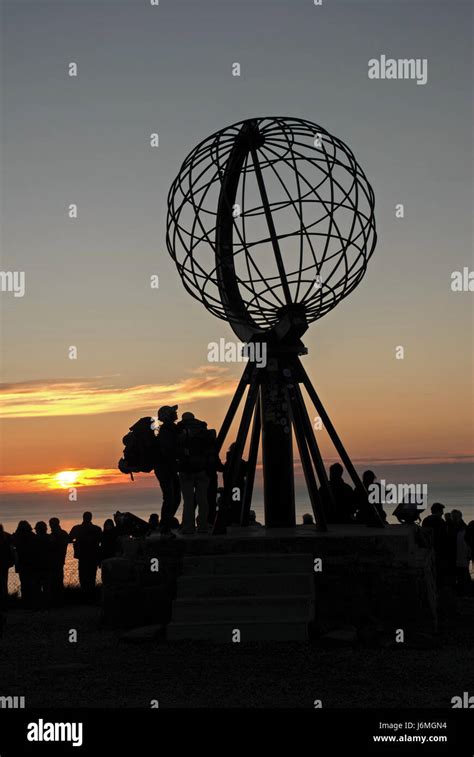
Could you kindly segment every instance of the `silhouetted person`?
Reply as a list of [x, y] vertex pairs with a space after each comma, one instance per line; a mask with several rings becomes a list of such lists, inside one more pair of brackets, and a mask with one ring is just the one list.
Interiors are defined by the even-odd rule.
[[119, 535], [113, 520], [109, 518], [105, 520], [101, 538], [101, 561], [115, 556], [117, 552], [118, 541]]
[[113, 515], [113, 519], [115, 526], [118, 539], [123, 536], [127, 537], [131, 536], [138, 537], [146, 535], [148, 528], [148, 522], [129, 512], [123, 512], [118, 511]]
[[[241, 457], [237, 465], [237, 474], [233, 484], [232, 490], [229, 497], [230, 509], [230, 523], [236, 524], [240, 524], [243, 498], [245, 490], [245, 486], [248, 469], [248, 463]], [[225, 488], [230, 474], [230, 468], [233, 451], [237, 443], [233, 442], [230, 446], [226, 454], [226, 460], [223, 469], [223, 478]]]
[[307, 513], [302, 516], [302, 524], [305, 525], [314, 525], [314, 520], [312, 515], [308, 513]]
[[466, 530], [467, 526], [463, 519], [462, 511], [455, 509], [451, 510], [451, 518], [454, 530], [457, 532]]
[[190, 411], [182, 414], [182, 421], [178, 424], [179, 436], [179, 450], [178, 465], [181, 488], [183, 495], [183, 520], [181, 533], [186, 536], [195, 533], [195, 516], [196, 504], [198, 509], [198, 533], [208, 533], [208, 498], [209, 470], [215, 463], [214, 459], [215, 451], [215, 432], [207, 429], [207, 423], [198, 420]]
[[443, 514], [445, 507], [440, 503], [434, 503], [431, 507], [431, 514], [423, 519], [422, 528], [428, 528], [432, 531], [433, 547], [435, 555], [435, 561], [437, 581], [437, 585], [440, 586], [448, 573], [448, 531], [446, 523], [443, 518]]
[[255, 527], [257, 528], [262, 527], [262, 524], [256, 520], [256, 513], [254, 510], [250, 510], [249, 513], [248, 526], [251, 527]]
[[157, 513], [152, 513], [149, 517], [148, 523], [148, 527], [147, 536], [151, 535], [151, 534], [159, 532], [160, 523], [159, 522], [159, 517]]
[[19, 575], [22, 601], [27, 607], [32, 607], [36, 605], [35, 561], [36, 555], [36, 537], [29, 522], [25, 520], [21, 520], [18, 525], [16, 530], [12, 537], [16, 553], [16, 571]]
[[14, 564], [13, 540], [10, 534], [4, 531], [3, 525], [0, 523], [0, 610], [6, 606], [8, 595], [8, 580], [9, 570]]
[[[467, 526], [464, 535], [465, 541], [470, 551], [470, 559], [474, 564], [474, 521], [470, 521]], [[471, 591], [474, 591], [473, 585], [471, 581]]]
[[466, 528], [465, 533], [465, 540], [469, 547], [471, 551], [471, 560], [474, 560], [474, 521], [470, 521]]
[[350, 523], [354, 522], [354, 516], [357, 505], [357, 501], [354, 491], [342, 478], [344, 470], [340, 463], [335, 463], [329, 467], [329, 485], [332, 492], [334, 503], [332, 503], [321, 486], [320, 493], [323, 501], [324, 509], [328, 523]]
[[415, 494], [409, 493], [396, 507], [392, 514], [396, 517], [399, 523], [410, 525], [412, 525], [421, 520], [421, 512], [425, 509], [423, 503], [419, 501], [416, 492]]
[[220, 511], [223, 506], [224, 498], [224, 488], [222, 487], [218, 487], [217, 491], [216, 504], [216, 516], [218, 511]]
[[219, 485], [218, 478], [218, 472], [224, 472], [224, 465], [217, 454], [216, 452], [210, 462], [208, 472], [209, 476], [208, 495], [208, 524], [211, 525], [215, 522], [217, 507]]
[[360, 493], [356, 494], [359, 509], [356, 516], [356, 520], [370, 525], [375, 524], [377, 520], [374, 509], [379, 516], [382, 522], [386, 522], [387, 516], [383, 508], [381, 500], [381, 487], [376, 481], [376, 475], [372, 470], [366, 470], [362, 476], [362, 482], [367, 494], [367, 498]]
[[35, 587], [37, 606], [43, 608], [48, 607], [51, 601], [51, 584], [53, 553], [53, 547], [50, 536], [47, 532], [47, 524], [43, 521], [38, 521], [35, 526], [36, 538], [35, 545], [36, 549], [35, 562]]
[[[123, 536], [142, 537], [146, 535], [148, 531], [148, 523], [143, 519], [130, 512], [123, 513], [116, 513], [114, 516], [118, 530], [118, 535]], [[120, 529], [117, 520], [118, 516], [120, 520]]]
[[456, 568], [457, 546], [457, 538], [459, 531], [465, 531], [466, 525], [462, 518], [462, 514], [458, 509], [453, 509], [450, 513], [446, 513], [447, 530], [448, 534], [448, 561], [449, 571], [452, 577], [453, 585], [456, 583]]
[[154, 472], [160, 484], [163, 496], [160, 529], [162, 536], [175, 537], [171, 530], [171, 520], [177, 512], [181, 499], [180, 483], [177, 470], [178, 442], [178, 430], [176, 425], [177, 417], [177, 405], [173, 406], [163, 406], [158, 411], [158, 419], [161, 423], [156, 442], [157, 449], [156, 462]]
[[453, 588], [455, 587], [456, 579], [456, 551], [457, 529], [453, 520], [451, 512], [445, 512], [444, 517], [447, 529], [447, 571]]
[[472, 584], [469, 571], [469, 565], [471, 557], [471, 552], [468, 544], [465, 538], [467, 526], [463, 519], [462, 512], [454, 508], [451, 513], [452, 521], [452, 529], [451, 533], [452, 545], [452, 555], [454, 551], [454, 563], [456, 592], [461, 596], [465, 596], [470, 594], [472, 590]]
[[113, 516], [114, 523], [117, 530], [118, 536], [121, 537], [126, 535], [125, 521], [124, 514], [119, 511], [116, 511]]
[[69, 535], [60, 525], [60, 521], [56, 516], [49, 519], [50, 532], [51, 552], [51, 593], [53, 602], [57, 604], [62, 602], [64, 586], [64, 568], [69, 540]]
[[94, 594], [97, 568], [100, 562], [101, 556], [100, 548], [102, 533], [100, 528], [92, 523], [92, 514], [86, 511], [83, 515], [83, 519], [82, 523], [74, 526], [68, 536], [74, 547], [74, 555], [78, 562], [79, 581], [82, 591], [91, 599]]

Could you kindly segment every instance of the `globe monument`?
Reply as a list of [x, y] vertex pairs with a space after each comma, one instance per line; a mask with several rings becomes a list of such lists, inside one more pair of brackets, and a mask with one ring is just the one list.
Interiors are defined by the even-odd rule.
[[[260, 117], [241, 121], [212, 134], [188, 153], [168, 195], [167, 246], [187, 291], [217, 317], [225, 320], [248, 349], [248, 360], [217, 437], [218, 450], [222, 449], [232, 423], [242, 405], [238, 430], [214, 531], [223, 532], [229, 522], [232, 498], [244, 449], [248, 448], [248, 466], [245, 488], [240, 497], [240, 525], [248, 523], [260, 444], [262, 452], [265, 527], [291, 527], [295, 525], [295, 481], [293, 444], [295, 440], [317, 529], [327, 530], [324, 502], [334, 504], [320, 449], [303, 396], [304, 388], [354, 485], [359, 498], [366, 502], [373, 522], [383, 526], [374, 508], [368, 504], [366, 491], [345, 448], [299, 358], [308, 352], [301, 339], [311, 323], [323, 317], [354, 290], [363, 277], [377, 241], [374, 213], [374, 192], [349, 147], [322, 127], [305, 119], [282, 117]], [[266, 356], [265, 364], [255, 362], [255, 344]]]

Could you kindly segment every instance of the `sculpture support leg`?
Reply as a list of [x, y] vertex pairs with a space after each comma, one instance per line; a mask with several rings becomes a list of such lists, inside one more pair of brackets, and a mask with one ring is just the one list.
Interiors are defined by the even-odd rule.
[[[355, 486], [356, 490], [361, 497], [367, 498], [367, 493], [356, 470], [323, 406], [321, 401], [302, 365], [299, 363], [300, 370], [304, 385], [309, 396], [321, 418], [322, 422], [328, 433], [345, 467]], [[385, 527], [375, 507], [372, 504], [371, 512], [374, 524]]]
[[299, 403], [299, 398], [293, 383], [287, 383], [287, 390], [291, 411], [292, 419], [300, 457], [307, 487], [316, 524], [319, 531], [326, 531], [327, 527], [322, 506], [322, 503], [308, 450], [307, 442], [302, 415], [302, 410]]
[[236, 413], [245, 391], [246, 386], [251, 382], [251, 369], [247, 366], [244, 371], [223, 422], [216, 440], [216, 453], [219, 454], [223, 444]]
[[262, 445], [265, 521], [266, 527], [292, 527], [296, 524], [295, 513], [294, 480], [291, 422], [285, 387], [280, 375], [278, 359], [270, 358], [262, 376], [261, 391]]
[[256, 468], [261, 430], [261, 412], [259, 399], [257, 399], [254, 416], [251, 437], [246, 478], [245, 489], [242, 503], [241, 520], [241, 525], [246, 526], [248, 525]]
[[231, 456], [229, 470], [225, 483], [223, 497], [216, 519], [213, 531], [216, 533], [224, 532], [227, 524], [227, 518], [229, 517], [232, 491], [235, 485], [239, 466], [247, 438], [251, 420], [258, 397], [258, 382], [256, 371], [253, 371], [249, 388], [240, 423], [234, 448]]
[[[266, 527], [293, 527], [295, 523], [295, 504], [292, 429], [294, 429], [308, 491], [316, 522], [320, 530], [327, 530], [323, 501], [333, 501], [333, 495], [299, 383], [304, 385], [360, 497], [367, 499], [367, 493], [343, 445], [299, 359], [275, 354], [270, 357], [266, 368], [258, 369], [253, 363], [246, 367], [225, 417], [217, 439], [218, 452], [222, 446], [245, 393], [245, 388], [249, 385], [221, 503], [214, 527], [214, 533], [223, 533], [229, 520], [233, 490], [236, 484], [239, 462], [243, 455], [253, 417], [245, 489], [241, 492], [240, 525], [247, 525], [252, 499], [260, 436], [262, 440], [265, 522]], [[367, 502], [371, 525], [384, 525], [375, 507]], [[316, 475], [319, 480], [324, 497], [318, 489]]]
[[[334, 499], [322, 458], [303, 397], [299, 384], [296, 384], [295, 390], [301, 410], [303, 424], [308, 446], [319, 481], [324, 494], [323, 500], [332, 502], [335, 508]], [[324, 516], [324, 507], [323, 509], [323, 518]]]

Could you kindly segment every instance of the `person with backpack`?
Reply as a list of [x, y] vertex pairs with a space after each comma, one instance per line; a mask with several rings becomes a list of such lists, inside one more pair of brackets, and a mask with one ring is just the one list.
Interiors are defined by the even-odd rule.
[[154, 470], [156, 463], [157, 449], [157, 439], [155, 429], [155, 419], [149, 416], [141, 418], [133, 425], [129, 428], [129, 432], [122, 439], [124, 446], [123, 456], [118, 463], [118, 467], [121, 472], [129, 476], [134, 480], [133, 474], [139, 472], [145, 472], [149, 473]]
[[[171, 530], [176, 512], [179, 506], [181, 498], [179, 479], [177, 473], [177, 431], [176, 427], [177, 413], [177, 406], [162, 406], [158, 411], [157, 417], [161, 424], [158, 430], [156, 426], [156, 418], [148, 417], [140, 418], [123, 438], [124, 449], [122, 458], [118, 461], [118, 467], [121, 472], [130, 476], [134, 481], [134, 473], [142, 472], [149, 473], [153, 471], [160, 485], [163, 495], [160, 530], [163, 536], [175, 537]], [[121, 517], [120, 531], [124, 533], [125, 522]]]
[[181, 499], [181, 491], [177, 468], [178, 444], [177, 411], [178, 405], [160, 407], [156, 416], [161, 423], [157, 437], [154, 472], [159, 482], [163, 496], [163, 502], [161, 512], [160, 531], [162, 537], [176, 538], [171, 529], [174, 517], [179, 507]]
[[181, 533], [185, 535], [193, 535], [196, 529], [195, 518], [196, 503], [198, 508], [198, 533], [204, 534], [208, 533], [208, 490], [210, 473], [215, 465], [215, 431], [207, 429], [207, 423], [196, 419], [193, 413], [187, 412], [182, 414], [182, 421], [178, 424], [179, 436], [178, 467], [180, 483], [183, 496], [183, 521]]

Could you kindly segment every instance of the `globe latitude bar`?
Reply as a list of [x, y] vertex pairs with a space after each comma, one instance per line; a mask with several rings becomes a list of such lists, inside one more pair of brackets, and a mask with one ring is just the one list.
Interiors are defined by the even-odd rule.
[[[240, 509], [240, 525], [248, 524], [260, 439], [262, 445], [265, 521], [266, 527], [291, 527], [295, 525], [295, 499], [293, 441], [295, 437], [317, 528], [327, 530], [323, 501], [334, 503], [322, 458], [300, 387], [304, 386], [359, 495], [367, 502], [367, 493], [299, 358], [308, 352], [301, 339], [311, 322], [320, 319], [360, 283], [376, 244], [373, 191], [349, 148], [325, 129], [307, 120], [283, 117], [251, 118], [220, 130], [200, 143], [185, 159], [168, 195], [167, 246], [187, 291], [216, 316], [228, 322], [240, 340], [248, 345], [250, 359], [252, 343], [265, 344], [267, 360], [264, 368], [249, 359], [217, 437], [217, 447], [221, 449], [241, 403], [243, 408], [224, 493], [213, 531], [224, 532], [229, 516], [241, 458], [250, 433], [247, 476]], [[382, 525], [374, 507], [371, 519]]]

